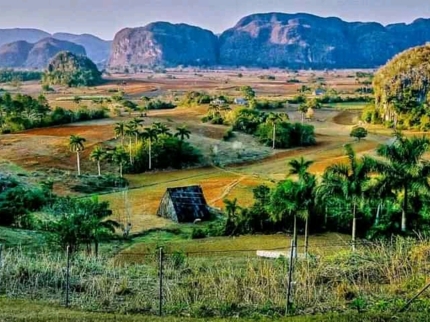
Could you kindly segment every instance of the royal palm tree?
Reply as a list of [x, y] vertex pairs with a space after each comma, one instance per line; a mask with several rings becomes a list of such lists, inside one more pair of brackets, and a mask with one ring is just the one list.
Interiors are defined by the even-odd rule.
[[174, 136], [180, 139], [180, 141], [184, 141], [186, 137], [188, 140], [190, 137], [191, 132], [189, 131], [185, 125], [184, 126], [176, 128], [177, 131]]
[[401, 133], [397, 132], [395, 141], [391, 144], [382, 145], [377, 149], [378, 156], [382, 157], [386, 160], [375, 160], [376, 168], [382, 175], [381, 179], [382, 183], [390, 187], [394, 191], [403, 197], [401, 208], [402, 209], [401, 226], [401, 232], [407, 232], [407, 217], [409, 201], [409, 197], [412, 192], [421, 190], [430, 191], [428, 179], [430, 175], [430, 164], [422, 159], [423, 155], [429, 150], [430, 141], [425, 137], [420, 138], [418, 137], [408, 138], [404, 137]]
[[133, 164], [132, 147], [132, 138], [137, 136], [138, 134], [138, 132], [134, 124], [132, 123], [128, 123], [130, 124], [126, 124], [125, 132], [124, 133], [129, 139], [129, 152], [130, 164]]
[[96, 146], [91, 153], [90, 158], [92, 161], [97, 163], [98, 172], [98, 176], [101, 176], [101, 161], [105, 159], [106, 155], [106, 151], [101, 147], [100, 146]]
[[235, 230], [237, 222], [236, 214], [238, 210], [242, 208], [238, 205], [238, 201], [236, 197], [234, 200], [229, 200], [227, 199], [223, 200], [225, 206], [225, 210], [227, 214], [227, 220], [225, 228], [225, 232], [233, 234]]
[[112, 151], [111, 155], [111, 159], [115, 164], [119, 166], [119, 169], [120, 177], [123, 177], [123, 168], [124, 164], [126, 164], [128, 157], [127, 153], [126, 152], [122, 146], [117, 146], [114, 151]]
[[373, 167], [373, 161], [367, 157], [363, 157], [361, 160], [357, 159], [356, 154], [349, 143], [345, 148], [345, 149], [349, 162], [348, 164], [335, 164], [327, 168], [323, 176], [321, 185], [319, 187], [318, 194], [321, 199], [340, 198], [346, 201], [352, 208], [352, 247], [355, 251], [356, 241], [356, 218], [357, 208], [363, 200], [366, 187], [370, 179], [369, 175]]
[[115, 124], [114, 133], [115, 131], [115, 137], [117, 138], [121, 138], [121, 145], [124, 146], [125, 127], [125, 122], [119, 122]]
[[309, 244], [309, 221], [310, 213], [314, 205], [315, 195], [316, 181], [316, 177], [308, 172], [309, 168], [313, 163], [314, 161], [306, 160], [302, 157], [297, 160], [295, 159], [290, 161], [288, 164], [290, 166], [289, 175], [297, 175], [298, 177], [299, 189], [298, 193], [301, 211], [302, 216], [305, 221], [305, 242], [304, 251], [306, 256], [307, 256]]
[[135, 142], [137, 145], [139, 134], [139, 127], [141, 127], [143, 125], [144, 121], [143, 119], [135, 118], [129, 122], [129, 125], [133, 127], [134, 127], [135, 131], [136, 129], [135, 136], [136, 142]]
[[305, 115], [308, 111], [309, 108], [308, 107], [306, 103], [303, 103], [299, 105], [298, 110], [300, 113], [301, 111], [301, 123], [304, 124]]
[[157, 139], [158, 135], [158, 131], [156, 129], [152, 128], [146, 128], [141, 134], [142, 137], [148, 141], [148, 150], [149, 160], [148, 167], [150, 171], [152, 168], [152, 145], [153, 141]]
[[78, 175], [81, 175], [80, 162], [80, 152], [84, 150], [84, 142], [86, 142], [86, 139], [81, 137], [77, 135], [71, 135], [69, 139], [69, 147], [71, 151], [76, 153], [77, 155], [77, 165]]
[[273, 143], [272, 148], [275, 149], [276, 147], [276, 124], [283, 120], [282, 116], [278, 113], [270, 113], [268, 117], [267, 118], [267, 122], [272, 125], [272, 129], [273, 133], [272, 138]]
[[171, 136], [170, 130], [169, 129], [166, 125], [159, 122], [155, 122], [154, 124], [153, 122], [152, 128], [157, 131], [157, 134], [162, 135]]

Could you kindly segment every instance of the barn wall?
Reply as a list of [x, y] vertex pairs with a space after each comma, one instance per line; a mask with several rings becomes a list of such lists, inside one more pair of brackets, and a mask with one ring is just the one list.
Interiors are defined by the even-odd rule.
[[170, 219], [176, 222], [178, 222], [177, 214], [176, 213], [175, 208], [171, 199], [169, 193], [165, 193], [160, 204], [159, 208], [157, 212], [157, 215], [164, 218]]

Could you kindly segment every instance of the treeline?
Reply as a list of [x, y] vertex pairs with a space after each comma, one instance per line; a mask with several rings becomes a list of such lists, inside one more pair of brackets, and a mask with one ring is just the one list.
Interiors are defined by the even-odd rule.
[[287, 179], [280, 182], [274, 187], [260, 186], [254, 189], [255, 204], [249, 208], [241, 208], [237, 200], [225, 200], [227, 219], [220, 231], [227, 235], [257, 233], [272, 233], [284, 230], [305, 233], [306, 238], [310, 232], [319, 232], [330, 231], [346, 233], [352, 233], [352, 242], [355, 243], [357, 237], [375, 238], [388, 237], [394, 234], [428, 234], [430, 227], [430, 203], [428, 197], [430, 193], [430, 165], [423, 160], [423, 155], [429, 150], [430, 140], [424, 137], [407, 138], [396, 132], [395, 143], [380, 146], [377, 150], [377, 158], [364, 157], [358, 158], [350, 145], [345, 146], [348, 162], [333, 164], [327, 168], [320, 179], [308, 171], [313, 162], [302, 159], [289, 161], [290, 168]]
[[38, 71], [19, 71], [11, 69], [0, 69], [0, 83], [3, 83], [15, 81], [22, 81], [41, 80], [42, 78], [42, 72]]
[[83, 107], [76, 111], [67, 110], [60, 107], [51, 110], [47, 100], [43, 95], [39, 95], [36, 99], [29, 95], [18, 94], [14, 96], [7, 92], [2, 96], [0, 96], [0, 127], [2, 133], [10, 133], [38, 127], [47, 127], [51, 126], [95, 119], [99, 119], [107, 117], [106, 111], [102, 108], [94, 109], [89, 109]]
[[[87, 251], [91, 252], [91, 245], [94, 245], [94, 253], [98, 254], [98, 246], [101, 241], [110, 239], [115, 235], [115, 229], [124, 228], [116, 222], [107, 219], [112, 213], [108, 202], [100, 202], [96, 197], [79, 199], [75, 198], [56, 196], [53, 192], [53, 181], [45, 181], [38, 185], [32, 185], [21, 182], [11, 176], [0, 176], [0, 226], [24, 228], [29, 229], [49, 232], [46, 238], [54, 247], [67, 248], [72, 252], [79, 250], [80, 246], [85, 245]], [[38, 211], [42, 213], [38, 215], [34, 213]]]
[[[97, 166], [98, 175], [102, 176], [101, 166], [103, 162], [111, 163], [117, 166], [120, 177], [125, 173], [140, 173], [156, 169], [161, 169], [172, 168], [179, 169], [191, 165], [197, 164], [201, 158], [201, 153], [187, 141], [191, 133], [185, 126], [177, 128], [175, 133], [172, 133], [166, 125], [161, 123], [155, 123], [149, 127], [143, 128], [143, 120], [136, 118], [129, 122], [120, 122], [116, 124], [114, 130], [116, 138], [120, 140], [120, 144], [113, 149], [106, 149], [101, 146], [96, 146], [90, 154], [90, 158]], [[81, 175], [80, 162], [80, 154], [85, 148], [86, 139], [79, 136], [72, 135], [69, 140], [69, 146], [71, 151], [77, 153], [77, 161], [78, 175]]]

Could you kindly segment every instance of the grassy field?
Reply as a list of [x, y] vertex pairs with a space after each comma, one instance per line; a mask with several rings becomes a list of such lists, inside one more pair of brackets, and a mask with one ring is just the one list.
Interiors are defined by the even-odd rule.
[[[181, 321], [188, 322], [198, 322], [209, 321], [216, 322], [239, 321], [255, 321], [255, 319], [241, 319], [237, 318], [225, 319], [198, 319], [183, 317], [160, 317], [137, 315], [130, 315], [91, 313], [67, 309], [57, 305], [48, 305], [37, 302], [0, 298], [0, 321], [9, 322], [108, 322], [148, 322], [152, 321], [167, 322], [177, 322]], [[296, 317], [278, 318], [280, 319], [268, 318], [259, 318], [258, 321], [275, 321], [298, 322], [372, 322], [397, 321], [430, 321], [430, 319], [426, 314], [408, 313], [391, 315], [389, 314], [356, 314], [352, 313], [343, 315], [331, 314], [320, 316]]]
[[[143, 254], [155, 251], [155, 247], [162, 246], [166, 252], [180, 251], [190, 256], [250, 256], [254, 257], [256, 254], [256, 250], [274, 250], [285, 251], [290, 245], [292, 236], [283, 234], [271, 235], [253, 235], [233, 237], [214, 237], [202, 239], [190, 239], [189, 234], [192, 229], [192, 225], [181, 226], [181, 231], [176, 231], [172, 229], [165, 231], [157, 231], [134, 239], [133, 244], [120, 253], [120, 255], [135, 254]], [[350, 236], [332, 233], [317, 235], [311, 236], [309, 242], [309, 249], [312, 254], [319, 255], [329, 255], [340, 251], [349, 249]], [[303, 236], [299, 236], [298, 244], [299, 252], [303, 252], [304, 241]]]

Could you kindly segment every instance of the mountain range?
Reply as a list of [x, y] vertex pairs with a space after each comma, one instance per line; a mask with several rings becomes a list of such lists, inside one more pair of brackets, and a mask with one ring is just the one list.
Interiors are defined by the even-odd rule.
[[[26, 67], [45, 68], [47, 64], [43, 59], [39, 59], [44, 64], [31, 65], [23, 63], [15, 64], [18, 62], [23, 62], [22, 57], [25, 55], [30, 44], [34, 45], [38, 42], [39, 51], [42, 52], [41, 48], [43, 44], [47, 44], [47, 41], [39, 43], [41, 40], [52, 39], [51, 42], [55, 42], [58, 47], [58, 51], [53, 51], [46, 47], [46, 53], [52, 58], [60, 51], [68, 51], [72, 43], [84, 48], [85, 54], [93, 61], [98, 64], [105, 64], [110, 54], [111, 41], [107, 41], [90, 34], [83, 34], [79, 35], [67, 33], [58, 33], [50, 34], [44, 31], [37, 29], [16, 28], [14, 29], [0, 29], [0, 67]], [[72, 53], [78, 54], [82, 54], [82, 50], [71, 50]], [[57, 43], [55, 40], [63, 41]], [[11, 65], [12, 61], [17, 62]], [[23, 41], [28, 44], [22, 44]], [[19, 56], [14, 59], [13, 56]], [[3, 59], [7, 57], [6, 61]]]
[[[36, 29], [0, 29], [0, 66], [4, 66], [3, 57], [17, 65], [25, 67], [36, 65], [27, 62], [26, 53], [31, 52], [30, 45], [48, 38], [64, 41], [82, 46], [91, 60], [112, 70], [138, 69], [143, 67], [188, 65], [195, 66], [211, 66], [220, 65], [227, 66], [313, 68], [373, 68], [384, 64], [396, 54], [406, 49], [424, 44], [430, 41], [430, 19], [418, 19], [409, 24], [401, 23], [384, 26], [375, 22], [347, 22], [335, 17], [326, 18], [304, 13], [290, 14], [276, 12], [250, 15], [243, 18], [234, 26], [219, 35], [199, 27], [185, 24], [174, 24], [167, 22], [154, 22], [143, 27], [123, 29], [116, 34], [113, 41], [106, 41], [89, 34], [78, 35], [63, 33], [50, 34]], [[43, 63], [44, 59], [31, 58], [30, 62], [34, 60]]]

